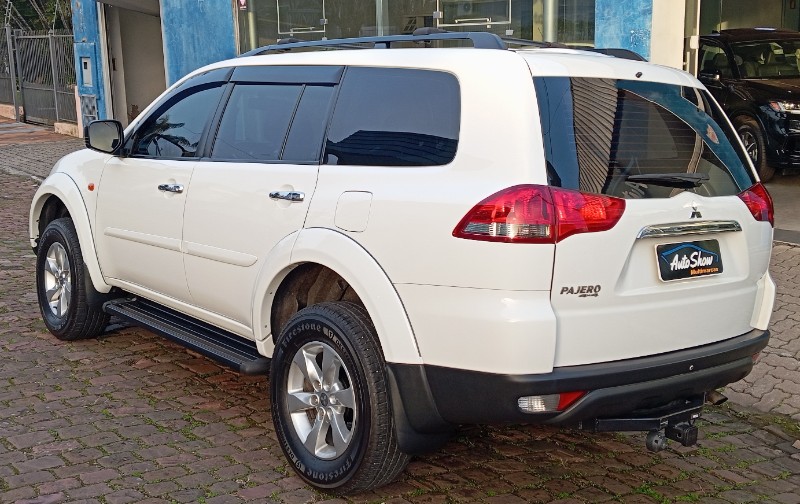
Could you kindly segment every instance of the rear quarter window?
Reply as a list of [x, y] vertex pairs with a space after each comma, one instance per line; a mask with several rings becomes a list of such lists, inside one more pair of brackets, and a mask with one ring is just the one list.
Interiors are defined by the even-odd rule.
[[[708, 196], [734, 195], [751, 186], [754, 180], [734, 133], [722, 118], [722, 114], [705, 93], [699, 89], [659, 83], [592, 78], [547, 77], [534, 79], [541, 120], [549, 183], [559, 187], [626, 198], [647, 198], [670, 197], [684, 189]], [[697, 174], [705, 180], [696, 187], [680, 187], [662, 182], [642, 182], [645, 177]]]
[[428, 166], [443, 165], [452, 161], [457, 150], [460, 122], [460, 93], [457, 79], [449, 73], [435, 71], [407, 69], [352, 67], [346, 71], [328, 134], [324, 158], [326, 164], [381, 166]]

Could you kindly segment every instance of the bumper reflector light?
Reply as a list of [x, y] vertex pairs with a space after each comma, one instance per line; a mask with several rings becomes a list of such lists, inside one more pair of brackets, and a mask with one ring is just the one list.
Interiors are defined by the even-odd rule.
[[541, 413], [562, 411], [566, 409], [587, 393], [584, 391], [576, 391], [574, 392], [567, 392], [559, 394], [525, 396], [518, 398], [518, 406], [520, 410], [526, 413]]

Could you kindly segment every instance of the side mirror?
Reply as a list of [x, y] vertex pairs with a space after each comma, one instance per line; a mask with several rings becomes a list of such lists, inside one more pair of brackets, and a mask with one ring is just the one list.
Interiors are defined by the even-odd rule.
[[700, 73], [698, 77], [699, 79], [709, 81], [719, 81], [720, 79], [720, 74], [718, 71], [713, 73], [707, 72]]
[[84, 130], [85, 144], [88, 148], [105, 153], [111, 154], [115, 154], [121, 149], [123, 141], [123, 128], [120, 122], [115, 120], [102, 120], [98, 121], [94, 121], [87, 125]]

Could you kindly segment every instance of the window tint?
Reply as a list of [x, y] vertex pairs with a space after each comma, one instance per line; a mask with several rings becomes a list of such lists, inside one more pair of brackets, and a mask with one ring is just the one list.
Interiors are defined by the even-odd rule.
[[711, 75], [719, 75], [725, 77], [731, 77], [732, 73], [728, 57], [724, 50], [720, 47], [715, 45], [703, 44], [700, 49], [699, 62], [700, 73]]
[[800, 76], [800, 38], [791, 40], [779, 40], [737, 43], [731, 45], [737, 63], [741, 61], [740, 67], [744, 78], [781, 78], [790, 77], [795, 78]]
[[210, 118], [217, 106], [223, 90], [222, 83], [214, 83], [193, 88], [179, 93], [170, 98], [142, 123], [134, 135], [131, 155], [136, 156], [167, 158], [190, 158], [196, 156], [200, 140]]
[[402, 166], [425, 166], [447, 164], [453, 160], [457, 149], [460, 120], [460, 93], [457, 79], [449, 73], [420, 70], [373, 68], [349, 68], [346, 72], [328, 135], [325, 152], [325, 163], [332, 164]]
[[[684, 189], [708, 196], [734, 195], [750, 186], [754, 182], [734, 134], [723, 120], [722, 126], [714, 120], [722, 117], [704, 93], [697, 89], [657, 83], [603, 79], [554, 77], [534, 79], [539, 104], [548, 174], [551, 185], [627, 198], [646, 198], [669, 197]], [[694, 173], [707, 175], [707, 180], [701, 186], [686, 188], [657, 182], [649, 183], [633, 175], [676, 175]]]
[[291, 119], [297, 106], [303, 86], [296, 85], [239, 84], [234, 88], [224, 112], [213, 148], [211, 157], [215, 159], [272, 161], [279, 160]]
[[283, 160], [301, 162], [315, 162], [319, 160], [334, 88], [330, 86], [306, 86], [291, 126], [282, 157]]

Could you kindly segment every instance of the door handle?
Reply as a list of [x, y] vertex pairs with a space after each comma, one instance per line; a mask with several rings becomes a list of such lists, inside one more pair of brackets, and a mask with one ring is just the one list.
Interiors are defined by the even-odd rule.
[[181, 184], [158, 184], [158, 190], [163, 192], [182, 193], [185, 187]]
[[291, 191], [274, 191], [269, 193], [270, 199], [277, 200], [284, 200], [292, 202], [302, 202], [305, 196], [303, 192]]

